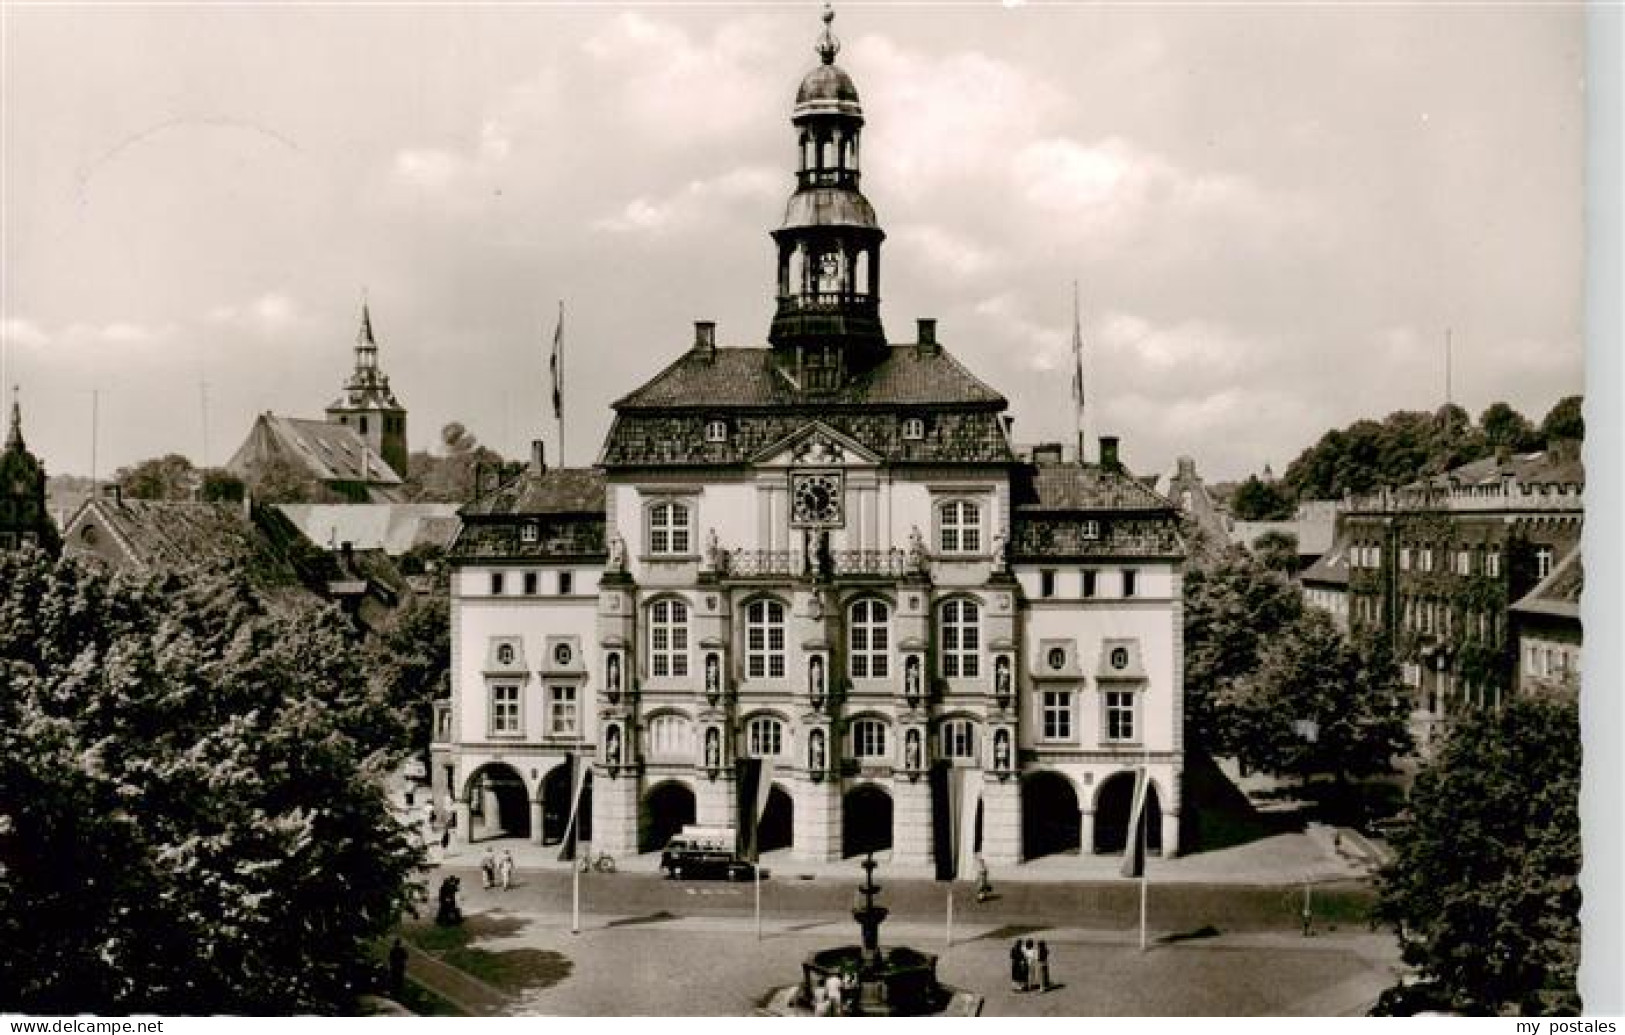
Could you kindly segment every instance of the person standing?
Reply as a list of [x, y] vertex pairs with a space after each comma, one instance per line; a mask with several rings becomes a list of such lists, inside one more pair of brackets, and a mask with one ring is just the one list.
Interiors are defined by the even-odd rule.
[[992, 886], [990, 882], [988, 867], [982, 856], [978, 854], [975, 858], [976, 872], [976, 898], [978, 902], [985, 902], [992, 894]]
[[1050, 976], [1050, 956], [1047, 942], [1041, 940], [1036, 943], [1036, 982], [1040, 992], [1048, 992], [1052, 987]]
[[843, 1002], [844, 989], [841, 976], [833, 971], [827, 975], [824, 984], [824, 994], [827, 1001], [829, 1014], [833, 1016], [843, 1016]]
[[506, 891], [511, 889], [515, 865], [514, 860], [509, 850], [504, 850], [503, 856], [498, 864], [498, 869], [501, 888]]
[[388, 955], [389, 990], [392, 997], [398, 998], [403, 993], [408, 955], [408, 951], [398, 936], [394, 941]]
[[1027, 977], [1026, 970], [1026, 959], [1021, 939], [1017, 938], [1012, 944], [1009, 955], [1010, 963], [1010, 978], [1013, 992], [1022, 992], [1026, 990]]
[[1024, 991], [1032, 991], [1036, 986], [1038, 963], [1037, 951], [1035, 941], [1029, 938], [1023, 947], [1024, 968]]
[[496, 870], [496, 858], [491, 848], [487, 847], [481, 857], [480, 866], [484, 890], [490, 890], [495, 886]]

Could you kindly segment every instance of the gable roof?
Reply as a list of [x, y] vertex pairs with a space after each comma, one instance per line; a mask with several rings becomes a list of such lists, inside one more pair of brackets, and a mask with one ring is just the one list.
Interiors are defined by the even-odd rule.
[[1579, 620], [1584, 579], [1580, 547], [1576, 546], [1555, 565], [1549, 574], [1528, 593], [1514, 604], [1511, 609], [1520, 613], [1549, 615]]
[[[90, 548], [101, 545], [100, 535], [107, 536], [117, 557], [136, 570], [156, 571], [187, 568], [219, 562], [242, 567], [263, 585], [296, 586], [300, 583], [296, 571], [257, 530], [241, 503], [229, 503], [91, 498], [70, 518], [64, 537], [64, 552], [73, 555], [109, 556], [106, 551]], [[84, 534], [87, 527], [95, 530], [89, 538]]]
[[331, 548], [348, 542], [354, 550], [380, 550], [398, 557], [421, 543], [445, 547], [454, 539], [460, 523], [456, 503], [365, 503], [361, 504], [276, 504], [277, 508], [314, 544]]
[[400, 486], [403, 480], [378, 453], [371, 449], [352, 427], [323, 420], [283, 417], [267, 412], [259, 416], [244, 443], [228, 464], [228, 469], [240, 475], [247, 474], [271, 452], [281, 453], [303, 468], [317, 481], [356, 483], [387, 490]]
[[1004, 408], [1006, 399], [973, 375], [944, 348], [894, 344], [884, 360], [837, 391], [809, 397], [801, 393], [776, 366], [771, 348], [718, 348], [713, 351], [689, 350], [641, 387], [612, 404], [617, 411], [645, 409], [695, 409], [792, 407], [814, 411], [843, 406], [905, 406], [971, 405]]
[[1018, 466], [1012, 479], [1011, 502], [1017, 513], [1116, 511], [1174, 511], [1174, 505], [1128, 473], [1074, 462], [1039, 462]]
[[1338, 586], [1346, 588], [1349, 580], [1348, 559], [1348, 542], [1339, 538], [1327, 550], [1299, 575], [1300, 582], [1307, 584], [1312, 583], [1319, 585]]

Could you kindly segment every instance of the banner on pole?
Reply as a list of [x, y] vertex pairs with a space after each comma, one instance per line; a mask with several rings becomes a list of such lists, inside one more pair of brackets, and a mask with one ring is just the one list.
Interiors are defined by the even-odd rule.
[[569, 816], [558, 856], [559, 861], [573, 861], [576, 857], [581, 804], [590, 770], [590, 764], [584, 755], [572, 753], [567, 756], [566, 764], [570, 766], [571, 778], [571, 800]]
[[933, 809], [933, 850], [937, 881], [953, 881], [974, 871], [976, 813], [979, 802], [976, 779], [980, 774], [973, 770], [956, 768], [949, 765], [939, 765], [932, 773]]
[[1135, 785], [1126, 836], [1124, 859], [1121, 871], [1122, 876], [1132, 878], [1143, 876], [1145, 871], [1145, 852], [1146, 836], [1144, 825], [1146, 821], [1145, 810], [1149, 776], [1147, 766], [1137, 766]]

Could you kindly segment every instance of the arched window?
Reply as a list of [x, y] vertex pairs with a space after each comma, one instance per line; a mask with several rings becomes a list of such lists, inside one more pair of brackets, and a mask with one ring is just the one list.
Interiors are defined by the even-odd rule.
[[785, 675], [785, 614], [783, 604], [774, 599], [760, 598], [750, 603], [746, 611], [746, 677], [753, 679], [782, 679]]
[[682, 677], [688, 675], [688, 607], [682, 600], [667, 598], [653, 602], [649, 610], [649, 644], [650, 674], [655, 677]]
[[853, 756], [860, 759], [881, 759], [887, 757], [887, 729], [885, 723], [877, 719], [860, 719], [853, 723], [851, 729]]
[[694, 753], [694, 739], [692, 723], [684, 716], [672, 712], [651, 717], [647, 725], [647, 748], [649, 757], [659, 759], [690, 759]]
[[953, 599], [943, 604], [940, 613], [939, 637], [942, 675], [951, 678], [973, 678], [979, 675], [980, 626], [978, 605], [969, 599]]
[[941, 552], [948, 554], [968, 554], [980, 552], [981, 546], [980, 507], [971, 501], [958, 500], [945, 503], [939, 508], [939, 544]]
[[939, 731], [939, 749], [942, 758], [961, 760], [972, 760], [976, 759], [976, 727], [974, 721], [969, 719], [953, 719], [942, 722]]
[[690, 551], [690, 515], [688, 506], [678, 502], [661, 502], [649, 507], [649, 552], [655, 555], [687, 555]]
[[775, 718], [764, 716], [751, 719], [747, 727], [747, 754], [751, 757], [776, 757], [783, 754], [784, 743], [782, 722]]
[[854, 603], [850, 611], [849, 636], [849, 673], [854, 678], [887, 678], [889, 674], [889, 606], [879, 599], [863, 599]]

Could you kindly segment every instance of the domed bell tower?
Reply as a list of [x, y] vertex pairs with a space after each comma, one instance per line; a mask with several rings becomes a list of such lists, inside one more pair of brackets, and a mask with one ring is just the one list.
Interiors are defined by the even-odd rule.
[[800, 150], [796, 189], [789, 200], [782, 226], [771, 233], [777, 245], [778, 302], [769, 337], [782, 371], [806, 393], [831, 393], [887, 356], [887, 346], [879, 315], [880, 246], [884, 236], [871, 205], [859, 190], [859, 141], [864, 120], [858, 94], [850, 77], [833, 62], [840, 47], [830, 28], [835, 14], [827, 5], [822, 16], [825, 27], [815, 48], [822, 61], [801, 82], [792, 118]]

